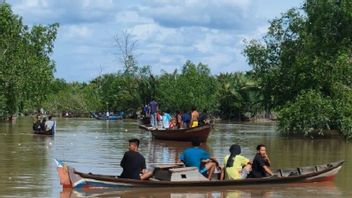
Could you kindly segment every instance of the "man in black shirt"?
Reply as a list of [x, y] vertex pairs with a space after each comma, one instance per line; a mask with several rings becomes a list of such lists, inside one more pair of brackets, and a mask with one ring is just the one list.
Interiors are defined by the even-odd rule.
[[255, 178], [259, 178], [263, 177], [272, 176], [273, 174], [270, 168], [270, 161], [268, 155], [267, 156], [265, 145], [261, 144], [257, 146], [257, 153], [254, 158], [252, 166], [252, 176]]
[[146, 170], [146, 166], [145, 159], [138, 151], [139, 144], [139, 140], [137, 139], [130, 139], [129, 142], [129, 151], [125, 152], [120, 164], [123, 169], [123, 173], [119, 176], [122, 178], [136, 179], [141, 180], [148, 179], [152, 174], [152, 173]]

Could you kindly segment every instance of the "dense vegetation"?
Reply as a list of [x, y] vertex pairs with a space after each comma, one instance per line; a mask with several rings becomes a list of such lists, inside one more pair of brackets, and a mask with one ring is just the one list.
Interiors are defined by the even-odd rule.
[[22, 23], [22, 19], [18, 16], [13, 14], [9, 5], [1, 2], [0, 7], [0, 115], [12, 115], [18, 112], [23, 112], [31, 109], [40, 107], [46, 98], [46, 94], [50, 89], [50, 83], [53, 79], [53, 74], [55, 66], [53, 61], [49, 57], [53, 50], [53, 41], [55, 41], [58, 24], [54, 24], [46, 26], [40, 25], [36, 25], [30, 28]]
[[352, 137], [352, 23], [352, 2], [344, 0], [307, 0], [301, 8], [289, 10], [280, 17], [272, 20], [267, 33], [261, 40], [247, 41], [244, 53], [253, 69], [246, 73], [222, 73], [218, 75], [211, 75], [210, 67], [201, 63], [196, 64], [189, 61], [185, 62], [180, 71], [176, 70], [155, 75], [151, 74], [151, 66], [142, 66], [138, 64], [133, 53], [134, 43], [126, 33], [121, 37], [116, 38], [116, 45], [121, 53], [120, 59], [125, 68], [115, 73], [101, 75], [86, 83], [73, 82], [69, 83], [62, 79], [55, 79], [53, 75], [55, 67], [54, 61], [50, 59], [58, 25], [54, 24], [46, 26], [37, 25], [30, 28], [23, 24], [20, 17], [12, 13], [10, 6], [4, 2], [0, 4], [0, 116], [7, 117], [20, 113], [31, 113], [42, 107], [51, 113], [60, 113], [67, 112], [78, 114], [94, 111], [123, 111], [132, 116], [153, 98], [159, 102], [162, 111], [188, 110], [194, 105], [201, 111], [205, 110], [224, 119], [241, 120], [253, 117], [259, 114], [268, 115], [272, 112], [276, 112], [279, 120], [278, 127], [283, 134], [312, 136], [321, 135], [336, 131], [348, 138]]
[[307, 0], [301, 9], [291, 9], [278, 18], [272, 20], [268, 32], [262, 42], [253, 40], [248, 43], [245, 52], [249, 62], [253, 67], [254, 74], [264, 94], [265, 106], [269, 109], [275, 109], [279, 116], [279, 128], [285, 134], [302, 134], [311, 136], [322, 135], [331, 130], [336, 130], [348, 137], [352, 137], [352, 122], [351, 118], [352, 94], [352, 52], [352, 2], [343, 0]]

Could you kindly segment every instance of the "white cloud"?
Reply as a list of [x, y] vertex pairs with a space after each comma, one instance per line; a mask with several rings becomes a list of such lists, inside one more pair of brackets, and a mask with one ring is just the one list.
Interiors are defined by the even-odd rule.
[[114, 36], [124, 30], [128, 30], [137, 41], [136, 55], [139, 65], [151, 65], [154, 73], [159, 73], [162, 69], [169, 72], [182, 67], [186, 60], [190, 60], [196, 63], [201, 62], [210, 66], [213, 75], [222, 72], [245, 71], [250, 69], [242, 53], [244, 46], [242, 39], [257, 39], [262, 37], [267, 30], [268, 25], [267, 20], [294, 6], [299, 6], [303, 0], [282, 1], [270, 0], [263, 1], [259, 0], [180, 0], [176, 1], [162, 0], [134, 1], [112, 0], [62, 0], [58, 1], [52, 0], [10, 0], [11, 4], [15, 13], [23, 17], [25, 23], [30, 25], [35, 24], [50, 24], [58, 21], [60, 25], [53, 56], [57, 64], [57, 71], [56, 76], [68, 80], [88, 81], [100, 74], [100, 66], [104, 73], [115, 72], [123, 67], [118, 60], [114, 46]]
[[148, 10], [148, 4], [144, 7], [141, 10], [144, 15], [150, 17], [155, 21], [162, 26], [171, 27], [198, 26], [210, 28], [223, 29], [232, 29], [247, 26], [244, 20], [246, 16], [246, 11], [251, 3], [247, 0], [238, 1], [222, 0], [203, 1], [199, 0], [186, 0], [184, 1], [176, 1], [172, 3], [166, 3], [162, 1], [158, 3], [150, 4]]
[[88, 27], [80, 25], [69, 25], [68, 28], [68, 32], [67, 30], [66, 35], [68, 38], [72, 38], [77, 39], [77, 38], [84, 39], [90, 38], [92, 36], [92, 32]]

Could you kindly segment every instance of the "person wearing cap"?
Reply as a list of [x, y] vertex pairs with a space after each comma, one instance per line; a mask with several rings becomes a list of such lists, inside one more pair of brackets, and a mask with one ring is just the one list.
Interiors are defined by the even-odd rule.
[[247, 177], [251, 170], [251, 164], [250, 160], [245, 157], [241, 155], [241, 148], [238, 144], [233, 144], [229, 149], [230, 154], [225, 156], [224, 161], [224, 169], [223, 173], [221, 177], [223, 179], [225, 174], [225, 180], [232, 180], [243, 179]]

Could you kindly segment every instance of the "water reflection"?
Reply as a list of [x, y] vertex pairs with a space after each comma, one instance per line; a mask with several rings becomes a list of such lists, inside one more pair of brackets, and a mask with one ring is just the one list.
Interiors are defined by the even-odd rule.
[[342, 196], [341, 191], [331, 182], [327, 182], [323, 183], [303, 184], [278, 185], [276, 186], [260, 186], [238, 187], [220, 187], [211, 189], [207, 188], [160, 188], [136, 189], [137, 188], [121, 190], [98, 190], [80, 191], [65, 189], [60, 194], [60, 198], [96, 197], [115, 197], [128, 198], [132, 197], [139, 198], [246, 198], [261, 197], [265, 198], [282, 197], [314, 197], [318, 195], [320, 197], [337, 197]]

